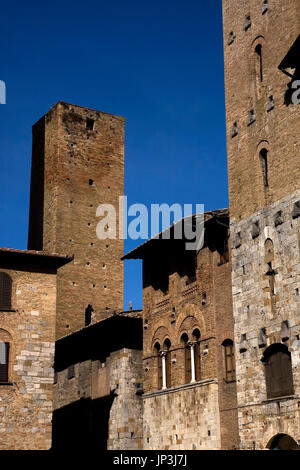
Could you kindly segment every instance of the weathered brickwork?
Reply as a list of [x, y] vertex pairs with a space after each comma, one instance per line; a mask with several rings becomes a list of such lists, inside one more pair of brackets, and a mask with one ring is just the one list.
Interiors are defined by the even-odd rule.
[[144, 449], [148, 450], [152, 449], [173, 450], [206, 450], [221, 449], [221, 443], [218, 394], [218, 386], [214, 380], [208, 380], [193, 386], [188, 386], [167, 392], [149, 393], [144, 396]]
[[[287, 106], [285, 102], [285, 95], [292, 78], [283, 73], [278, 67], [299, 35], [300, 27], [300, 5], [298, 0], [291, 0], [287, 2], [268, 0], [268, 10], [262, 14], [263, 0], [223, 0], [224, 49], [227, 141], [230, 219], [237, 221], [249, 216], [273, 201], [278, 200], [299, 188], [300, 174], [300, 157], [299, 126], [300, 106], [291, 104]], [[264, 188], [261, 163], [259, 153], [264, 148], [268, 149], [268, 188]], [[263, 82], [260, 78], [259, 58], [255, 50], [258, 45], [262, 45], [262, 66]], [[250, 16], [251, 26], [245, 31], [246, 16]], [[232, 134], [234, 123], [237, 123], [237, 135]], [[232, 43], [228, 44], [231, 31], [235, 38]], [[255, 120], [250, 120], [250, 110], [254, 111]], [[274, 102], [274, 107], [268, 108], [271, 96]]]
[[0, 273], [4, 272], [12, 278], [12, 304], [10, 310], [0, 311], [0, 340], [9, 343], [9, 363], [8, 384], [0, 384], [0, 449], [17, 449], [36, 450], [49, 449], [51, 445], [51, 432], [53, 392], [55, 328], [56, 298], [56, 267], [46, 266], [50, 263], [42, 254], [38, 265], [32, 260], [30, 255], [25, 255], [26, 261], [22, 252], [12, 254], [13, 259], [8, 259], [5, 252], [6, 260], [3, 259], [3, 253], [0, 253]]
[[[172, 240], [154, 240], [128, 254], [125, 258], [143, 258], [143, 326], [144, 330], [143, 341], [144, 387], [144, 447], [154, 449], [181, 448], [191, 448], [192, 443], [196, 449], [209, 448], [238, 448], [239, 443], [237, 425], [236, 393], [235, 382], [225, 382], [225, 362], [223, 342], [227, 339], [233, 340], [233, 325], [231, 287], [231, 265], [226, 254], [219, 251], [225, 247], [227, 238], [228, 210], [205, 214], [207, 218], [204, 247], [196, 256], [185, 250], [183, 243]], [[182, 341], [182, 335], [187, 335], [189, 341], [194, 341], [193, 331], [198, 331], [196, 386], [187, 386], [185, 355], [189, 353]], [[162, 351], [168, 348], [168, 385], [166, 391], [160, 391], [159, 374], [161, 367], [157, 346]], [[168, 277], [168, 289], [162, 290], [161, 273]], [[189, 270], [196, 262], [195, 277]], [[196, 416], [192, 420], [189, 409]], [[173, 441], [179, 433], [177, 444]]]
[[123, 239], [99, 240], [96, 234], [96, 226], [101, 219], [95, 215], [99, 204], [112, 204], [116, 210], [118, 231], [119, 198], [124, 192], [124, 118], [65, 103], [59, 101], [33, 128], [33, 140], [29, 239], [28, 244], [29, 248], [74, 254], [74, 261], [60, 270], [58, 276], [57, 331], [57, 338], [64, 336], [85, 326], [85, 310], [89, 305], [93, 308], [91, 321], [98, 321], [115, 311], [121, 311], [123, 307], [123, 265], [120, 260], [123, 253]]
[[[241, 444], [243, 448], [265, 448], [272, 437], [280, 432], [291, 435], [296, 441], [300, 441], [299, 415], [300, 377], [300, 343], [299, 339], [300, 329], [299, 315], [300, 297], [300, 247], [299, 243], [300, 219], [292, 217], [294, 205], [300, 198], [300, 190], [254, 214], [250, 217], [232, 226], [232, 232], [241, 234], [241, 245], [237, 248], [233, 247], [232, 252], [233, 273], [232, 278], [237, 368], [237, 387]], [[292, 356], [294, 399], [278, 399], [268, 403], [266, 393], [265, 367], [261, 360], [265, 349], [272, 344], [282, 342], [287, 345]], [[275, 307], [273, 311], [270, 299], [268, 276], [266, 274], [268, 267], [265, 261], [265, 241], [272, 239], [274, 245], [275, 297]], [[252, 234], [253, 223], [259, 220], [259, 235], [253, 239]], [[281, 211], [282, 223], [276, 227], [275, 222], [279, 207]], [[281, 325], [288, 320], [288, 331], [283, 338]], [[261, 329], [265, 329], [265, 346], [260, 339]], [[240, 352], [242, 334], [246, 334], [246, 339], [243, 343], [243, 352]]]

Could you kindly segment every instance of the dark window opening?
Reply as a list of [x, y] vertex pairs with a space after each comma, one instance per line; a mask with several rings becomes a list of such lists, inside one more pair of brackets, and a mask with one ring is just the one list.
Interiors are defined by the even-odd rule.
[[195, 341], [194, 350], [195, 372], [195, 380], [197, 381], [201, 380], [201, 364], [200, 357], [201, 359], [200, 348], [200, 331], [197, 327], [193, 332], [192, 334], [193, 338], [194, 343]]
[[74, 365], [70, 365], [68, 368], [68, 379], [71, 379], [75, 377], [75, 367]]
[[255, 50], [257, 57], [257, 66], [258, 74], [260, 82], [263, 82], [263, 66], [262, 49], [262, 45], [260, 44], [258, 44], [255, 49]]
[[265, 369], [266, 390], [268, 399], [294, 395], [293, 377], [291, 359], [291, 355], [286, 345], [276, 343], [267, 348], [263, 356], [262, 362], [264, 363]]
[[262, 168], [262, 172], [263, 178], [264, 187], [266, 188], [269, 186], [268, 175], [268, 152], [266, 149], [262, 149], [260, 152], [260, 156]]
[[235, 380], [235, 365], [234, 354], [233, 341], [229, 339], [226, 339], [222, 344], [222, 345], [224, 349], [225, 371], [225, 378], [226, 382], [231, 382]]
[[87, 118], [86, 123], [86, 129], [91, 131], [94, 130], [94, 125], [95, 121], [93, 119]]
[[7, 274], [1, 271], [0, 276], [0, 310], [10, 310], [11, 308], [12, 283], [11, 277]]
[[89, 179], [89, 185], [92, 186], [94, 185], [94, 180], [93, 179]]
[[8, 382], [8, 378], [9, 358], [9, 343], [0, 341], [0, 383], [6, 383]]
[[92, 318], [92, 314], [94, 311], [93, 307], [89, 304], [85, 311], [85, 326], [87, 326], [91, 324]]

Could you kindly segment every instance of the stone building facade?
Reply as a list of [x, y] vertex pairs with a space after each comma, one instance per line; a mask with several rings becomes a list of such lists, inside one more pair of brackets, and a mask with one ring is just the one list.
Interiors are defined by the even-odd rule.
[[58, 340], [56, 344], [55, 365], [53, 431], [53, 450], [64, 449], [69, 446], [74, 446], [78, 449], [96, 448], [98, 450], [114, 449], [133, 450], [142, 449], [142, 420], [143, 416], [142, 403], [142, 321], [140, 312], [122, 312], [102, 321], [89, 326], [77, 332]]
[[184, 240], [174, 240], [172, 233], [169, 240], [159, 238], [150, 240], [126, 255], [124, 259], [134, 259], [141, 258], [143, 262], [143, 331], [144, 404], [143, 419], [144, 449], [233, 449], [239, 446], [237, 423], [236, 394], [233, 349], [233, 323], [231, 293], [231, 265], [227, 248], [229, 219], [227, 210], [205, 213], [205, 235], [203, 248], [198, 252], [186, 250]]
[[57, 338], [78, 330], [87, 325], [86, 310], [91, 309], [91, 320], [98, 321], [113, 312], [123, 310], [123, 265], [120, 259], [123, 254], [123, 240], [119, 238], [106, 240], [99, 239], [96, 233], [96, 227], [101, 218], [96, 218], [99, 204], [112, 204], [116, 210], [117, 220], [117, 230], [119, 230], [119, 196], [124, 195], [124, 118], [59, 101], [33, 127], [33, 137], [30, 211], [28, 248], [60, 253], [73, 253], [74, 261], [60, 270], [58, 274], [57, 329]]
[[286, 2], [249, 0], [245, 1], [223, 0], [226, 108], [231, 241], [232, 245], [232, 289], [235, 332], [239, 432], [242, 449], [282, 448], [285, 442], [290, 441], [289, 447], [300, 442], [299, 411], [300, 386], [299, 363], [300, 344], [299, 298], [300, 278], [299, 258], [300, 172], [300, 147], [299, 134], [300, 110], [295, 93], [297, 87], [295, 81], [299, 75], [299, 49], [300, 5], [297, 0]]
[[[223, 0], [226, 115], [230, 208], [204, 213], [204, 245], [197, 251], [186, 250], [185, 240], [177, 240], [171, 227], [168, 241], [161, 234], [133, 250], [124, 259], [143, 259], [143, 312], [123, 311], [123, 238], [99, 239], [95, 228], [104, 213], [97, 212], [99, 203], [111, 204], [115, 207], [119, 234], [119, 199], [124, 192], [124, 118], [63, 102], [57, 103], [33, 128], [33, 138], [28, 251], [0, 249], [0, 449], [60, 449], [65, 447], [130, 450], [238, 449], [295, 448], [300, 442], [300, 324], [299, 317], [300, 295], [300, 150], [299, 146], [300, 4], [298, 0]], [[106, 224], [105, 232], [115, 229]], [[72, 253], [66, 256], [48, 253]]]
[[56, 306], [56, 291], [57, 269], [70, 262], [70, 258], [37, 252], [22, 250], [0, 249], [0, 408], [0, 450], [17, 449], [46, 450], [51, 448], [54, 363]]

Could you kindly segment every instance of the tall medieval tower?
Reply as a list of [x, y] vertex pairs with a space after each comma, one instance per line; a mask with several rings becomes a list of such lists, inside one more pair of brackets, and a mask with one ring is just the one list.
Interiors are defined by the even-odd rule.
[[300, 0], [223, 0], [227, 140], [232, 251], [232, 280], [235, 333], [239, 430], [242, 449], [260, 449], [280, 447], [282, 442], [300, 442], [299, 409], [300, 384], [300, 264], [299, 260], [300, 240], [300, 92], [300, 82], [296, 83], [300, 70], [300, 50], [298, 37], [300, 30]]
[[33, 141], [29, 231], [28, 248], [56, 253], [67, 253], [75, 255], [73, 262], [59, 270], [57, 281], [57, 338], [75, 331], [94, 321], [100, 320], [116, 310], [123, 310], [123, 266], [121, 259], [123, 252], [123, 239], [97, 239], [96, 226], [100, 219], [96, 217], [97, 207], [103, 203], [113, 205], [118, 215], [119, 199], [124, 193], [124, 118], [117, 116], [65, 103], [59, 102], [33, 126]]

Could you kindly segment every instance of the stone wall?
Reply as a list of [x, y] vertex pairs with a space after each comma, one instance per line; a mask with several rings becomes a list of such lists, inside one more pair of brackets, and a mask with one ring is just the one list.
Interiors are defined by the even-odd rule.
[[0, 335], [5, 336], [0, 340], [9, 341], [10, 345], [9, 385], [0, 385], [0, 449], [39, 450], [51, 448], [51, 429], [53, 392], [55, 324], [56, 300], [56, 273], [36, 272], [31, 272], [27, 269], [0, 269], [10, 275], [13, 281], [13, 302], [11, 311], [0, 311]]
[[214, 380], [207, 380], [200, 384], [194, 385], [189, 385], [162, 392], [151, 393], [144, 395], [144, 449], [149, 450], [206, 450], [221, 449], [221, 443], [218, 394], [218, 387]]
[[[287, 433], [300, 443], [299, 414], [300, 380], [299, 360], [300, 356], [300, 343], [299, 339], [300, 329], [299, 315], [300, 297], [300, 265], [299, 261], [300, 249], [299, 239], [300, 227], [300, 220], [295, 209], [295, 204], [300, 198], [300, 191], [297, 191], [259, 211], [243, 221], [236, 223], [232, 221], [231, 229], [233, 234], [241, 234], [233, 240], [232, 253], [233, 274], [232, 279], [237, 370], [237, 386], [241, 447], [249, 449], [254, 447], [264, 449], [271, 438], [278, 433]], [[264, 350], [273, 343], [285, 343], [292, 355], [294, 398], [267, 401], [264, 366], [261, 360]], [[265, 257], [265, 241], [270, 238], [274, 245], [274, 255], [273, 268], [275, 272], [275, 293], [273, 307], [270, 298], [269, 283], [266, 274], [268, 268]], [[253, 225], [259, 220], [259, 228], [253, 239]], [[288, 331], [282, 336], [282, 324], [288, 321]], [[265, 346], [260, 339], [261, 329], [265, 329]], [[242, 334], [246, 337], [241, 348]], [[277, 216], [281, 210], [280, 222]]]
[[53, 438], [54, 448], [64, 447], [66, 443], [66, 434], [71, 435], [70, 444], [72, 440], [72, 432], [77, 445], [84, 447], [94, 445], [103, 450], [108, 449], [114, 449], [133, 450], [142, 448], [142, 351], [124, 348], [111, 353], [105, 360], [88, 360], [74, 365], [74, 376], [69, 378], [67, 369], [57, 371], [57, 382], [54, 386], [54, 433]]
[[120, 260], [123, 254], [123, 240], [118, 238], [101, 240], [97, 237], [96, 228], [100, 218], [96, 216], [97, 207], [101, 204], [112, 204], [116, 211], [118, 231], [119, 197], [124, 194], [124, 118], [82, 107], [59, 102], [39, 121], [33, 127], [33, 140], [29, 234], [28, 248], [74, 254], [74, 261], [60, 270], [58, 277], [57, 338], [64, 336], [85, 326], [85, 310], [90, 304], [93, 308], [92, 321], [98, 321], [114, 311], [121, 311], [123, 307], [123, 264]]

